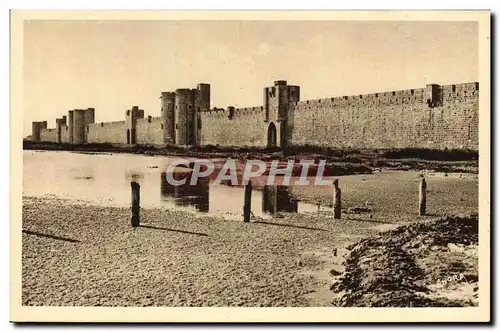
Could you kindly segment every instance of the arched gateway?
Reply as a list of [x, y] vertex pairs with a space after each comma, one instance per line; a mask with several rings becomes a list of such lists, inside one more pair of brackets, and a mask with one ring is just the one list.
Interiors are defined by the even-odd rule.
[[270, 148], [278, 146], [277, 145], [277, 130], [275, 124], [272, 122], [271, 122], [268, 127], [267, 136], [267, 147], [271, 147]]

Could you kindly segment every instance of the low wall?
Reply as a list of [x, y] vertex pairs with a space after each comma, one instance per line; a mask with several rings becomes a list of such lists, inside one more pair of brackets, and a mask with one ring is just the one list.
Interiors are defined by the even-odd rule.
[[264, 111], [262, 107], [253, 107], [249, 108], [243, 108], [235, 109], [231, 118], [228, 110], [224, 110], [210, 111], [201, 113], [201, 136], [200, 141], [201, 145], [206, 145], [210, 144], [224, 146], [265, 146], [267, 142], [267, 125], [265, 122]]
[[43, 142], [57, 142], [57, 131], [54, 127], [53, 129], [41, 129], [40, 132], [40, 141]]
[[151, 144], [158, 145], [163, 144], [163, 125], [160, 117], [151, 117], [153, 118], [137, 119], [136, 126], [137, 144]]
[[88, 125], [88, 129], [87, 135], [88, 139], [88, 143], [112, 143], [127, 144], [127, 127], [125, 121], [116, 121], [118, 122], [94, 123]]

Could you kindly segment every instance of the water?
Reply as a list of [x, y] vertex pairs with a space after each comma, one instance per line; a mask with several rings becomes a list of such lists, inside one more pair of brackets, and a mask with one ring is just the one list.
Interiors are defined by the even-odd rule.
[[[47, 151], [23, 151], [23, 195], [34, 196], [49, 196], [87, 202], [100, 205], [111, 206], [130, 207], [131, 195], [130, 181], [137, 181], [140, 185], [140, 206], [145, 207], [161, 207], [173, 210], [187, 211], [199, 214], [220, 216], [231, 219], [241, 219], [243, 210], [244, 188], [236, 186], [216, 185], [207, 180], [200, 180], [196, 186], [189, 185], [178, 187], [170, 185], [166, 180], [165, 172], [169, 164], [173, 161], [173, 157], [120, 154], [93, 154]], [[319, 206], [296, 201], [285, 188], [281, 188], [278, 194], [278, 211], [299, 212], [317, 212]], [[263, 211], [263, 187], [256, 186], [252, 194], [252, 214], [262, 218], [268, 218], [270, 213]]]

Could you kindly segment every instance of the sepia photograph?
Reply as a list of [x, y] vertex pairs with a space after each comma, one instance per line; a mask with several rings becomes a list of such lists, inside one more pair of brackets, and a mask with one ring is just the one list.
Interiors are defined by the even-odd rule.
[[11, 151], [12, 155], [11, 284], [11, 321], [286, 322], [490, 321], [490, 11], [395, 12], [194, 12], [11, 11]]

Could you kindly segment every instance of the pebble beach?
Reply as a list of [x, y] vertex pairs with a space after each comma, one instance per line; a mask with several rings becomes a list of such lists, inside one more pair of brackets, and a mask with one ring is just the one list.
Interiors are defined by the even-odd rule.
[[[299, 213], [284, 213], [268, 218], [258, 214], [260, 202], [258, 190], [253, 196], [258, 200], [252, 206], [253, 215], [251, 223], [231, 219], [219, 211], [242, 211], [243, 196], [238, 196], [238, 190], [227, 191], [213, 186], [205, 195], [212, 214], [187, 212], [166, 199], [159, 170], [164, 160], [140, 156], [89, 156], [80, 154], [46, 152], [25, 154], [22, 219], [22, 304], [28, 306], [142, 306], [169, 307], [176, 306], [317, 307], [328, 306], [373, 305], [367, 300], [362, 303], [336, 300], [337, 291], [331, 289], [333, 280], [353, 271], [355, 267], [346, 263], [353, 254], [348, 248], [386, 232], [410, 224], [436, 220], [458, 214], [478, 214], [477, 173], [390, 172], [339, 177], [342, 191], [342, 219], [334, 221], [331, 209], [332, 193], [330, 186], [307, 186], [291, 188], [292, 195], [313, 208], [299, 209]], [[455, 253], [449, 254], [447, 245], [432, 253], [444, 258], [440, 261], [424, 256], [411, 258], [416, 262], [425, 261], [422, 271], [442, 271], [429, 279], [426, 272], [421, 276], [427, 284], [464, 271], [455, 269]], [[141, 227], [132, 227], [130, 219], [130, 174], [138, 174], [141, 182]], [[418, 185], [424, 175], [428, 183], [427, 215], [419, 216], [417, 212]], [[474, 270], [477, 254], [468, 248], [467, 281], [478, 274]], [[456, 303], [467, 305], [474, 302], [474, 285], [465, 302], [462, 296], [458, 301], [438, 300], [443, 304]], [[408, 239], [421, 235], [422, 229], [409, 227]], [[368, 263], [362, 271], [371, 271], [379, 268]], [[362, 292], [345, 277], [347, 287]], [[429, 239], [433, 239], [438, 232], [429, 232]], [[406, 280], [408, 271], [404, 270], [401, 280]], [[381, 273], [392, 275], [389, 267]], [[52, 158], [58, 158], [62, 162], [54, 164]], [[386, 252], [381, 244], [381, 255]], [[370, 279], [372, 273], [363, 273]]]
[[325, 270], [325, 262], [317, 252], [332, 252], [332, 248], [340, 247], [375, 233], [381, 229], [381, 224], [367, 221], [352, 220], [334, 221], [331, 216], [319, 214], [304, 215], [292, 214], [270, 220], [260, 220], [250, 223], [195, 216], [184, 212], [163, 210], [159, 208], [141, 209], [141, 228], [130, 227], [130, 210], [126, 208], [97, 206], [55, 198], [23, 197], [22, 279], [22, 304], [33, 306], [265, 306], [307, 306], [311, 304], [329, 306], [333, 297], [321, 295], [329, 286], [329, 281], [316, 277]]

